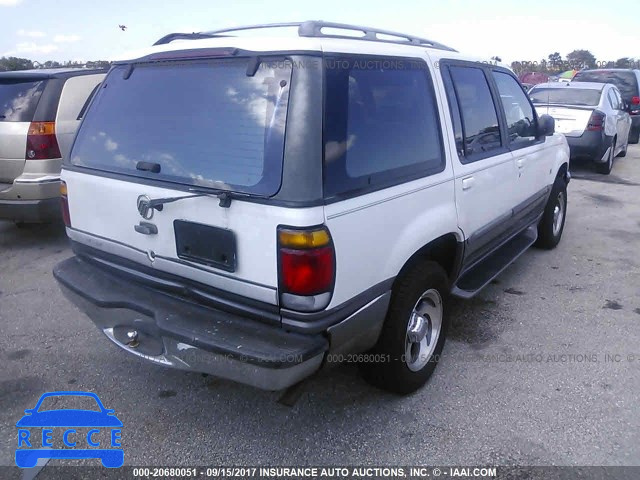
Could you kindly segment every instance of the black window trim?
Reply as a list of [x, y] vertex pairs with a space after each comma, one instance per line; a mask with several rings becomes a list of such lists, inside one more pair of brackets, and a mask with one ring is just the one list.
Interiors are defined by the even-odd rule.
[[507, 139], [506, 122], [504, 115], [501, 111], [501, 103], [496, 105], [496, 97], [497, 89], [492, 77], [488, 73], [488, 64], [484, 63], [454, 59], [441, 59], [439, 63], [449, 107], [449, 112], [452, 118], [452, 124], [454, 114], [459, 118], [463, 134], [463, 149], [465, 131], [459, 104], [457, 98], [457, 92], [449, 68], [454, 66], [480, 69], [483, 73], [487, 82], [496, 112], [501, 140], [501, 147], [496, 148], [486, 152], [474, 153], [469, 155], [465, 153], [462, 156], [456, 145], [459, 162], [466, 165], [512, 151], [507, 145], [505, 140]]
[[[322, 84], [323, 95], [322, 103], [323, 107], [322, 120], [323, 125], [322, 132], [322, 184], [324, 204], [327, 205], [382, 190], [441, 173], [447, 169], [447, 155], [444, 143], [444, 132], [441, 123], [441, 110], [437, 100], [436, 88], [430, 64], [423, 57], [410, 57], [390, 55], [368, 54], [328, 52], [323, 54], [323, 61]], [[439, 166], [430, 168], [423, 168], [416, 172], [391, 176], [387, 181], [380, 181], [369, 186], [351, 189], [345, 192], [330, 195], [326, 194], [326, 173], [324, 165], [325, 150], [325, 140], [324, 135], [326, 94], [327, 90], [325, 70], [327, 61], [345, 59], [351, 60], [364, 59], [383, 61], [406, 61], [411, 62], [415, 65], [420, 64], [416, 69], [424, 72], [427, 84], [435, 110], [440, 148], [441, 162]], [[409, 169], [413, 166], [401, 167], [396, 170]]]

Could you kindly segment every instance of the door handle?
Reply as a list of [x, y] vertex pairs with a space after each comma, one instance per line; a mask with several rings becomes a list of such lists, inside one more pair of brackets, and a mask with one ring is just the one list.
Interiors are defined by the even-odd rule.
[[472, 177], [467, 177], [462, 179], [462, 188], [463, 190], [467, 190], [471, 188], [474, 185], [475, 181], [474, 177], [470, 176]]
[[525, 162], [526, 163], [524, 158], [520, 158], [516, 160], [516, 164], [519, 169], [521, 169], [525, 166]]

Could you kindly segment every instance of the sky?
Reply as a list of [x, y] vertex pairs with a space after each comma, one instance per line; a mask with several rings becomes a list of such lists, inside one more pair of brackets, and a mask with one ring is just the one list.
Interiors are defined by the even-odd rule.
[[[537, 61], [556, 51], [563, 56], [575, 49], [589, 49], [599, 60], [608, 61], [623, 57], [640, 58], [640, 26], [637, 21], [638, 0], [616, 0], [615, 5], [599, 0], [546, 0], [524, 1], [502, 0], [392, 0], [318, 0], [311, 2], [300, 0], [255, 1], [251, 0], [173, 0], [0, 0], [0, 56], [19, 56], [42, 62], [49, 60], [115, 60], [125, 52], [150, 45], [168, 32], [203, 31], [230, 26], [287, 21], [322, 20], [363, 25], [404, 32], [438, 41], [470, 55], [486, 57], [499, 56], [504, 62], [521, 61]], [[124, 25], [128, 28], [123, 32], [118, 25]]]

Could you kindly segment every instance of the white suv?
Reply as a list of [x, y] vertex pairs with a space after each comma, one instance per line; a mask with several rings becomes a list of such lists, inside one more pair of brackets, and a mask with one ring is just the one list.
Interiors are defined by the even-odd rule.
[[564, 135], [555, 134], [552, 117], [539, 117], [512, 71], [489, 63], [474, 61], [437, 42], [374, 29], [321, 22], [303, 22], [293, 38], [228, 36], [237, 29], [204, 33], [167, 35], [151, 48], [113, 66], [88, 109], [63, 172], [63, 203], [67, 205], [67, 230], [76, 256], [56, 265], [54, 272], [66, 295], [86, 312], [111, 341], [131, 353], [156, 364], [209, 373], [273, 391], [291, 386], [338, 359], [360, 358], [364, 377], [376, 385], [403, 394], [419, 388], [433, 372], [445, 339], [447, 295], [470, 298], [533, 243], [552, 249], [560, 240], [566, 215], [569, 151]]

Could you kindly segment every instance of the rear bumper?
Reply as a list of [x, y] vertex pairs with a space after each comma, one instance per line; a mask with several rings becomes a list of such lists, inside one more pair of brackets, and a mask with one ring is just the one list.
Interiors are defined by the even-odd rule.
[[60, 192], [60, 176], [47, 174], [37, 175], [24, 174], [9, 184], [0, 185], [0, 218], [22, 222], [41, 222], [56, 221], [61, 219]]
[[206, 373], [267, 390], [280, 390], [297, 383], [321, 368], [326, 352], [356, 352], [371, 347], [377, 339], [388, 302], [388, 295], [383, 295], [332, 327], [327, 332], [308, 334], [286, 331], [279, 325], [269, 324], [219, 309], [194, 303], [124, 278], [80, 257], [73, 257], [56, 265], [53, 273], [66, 297], [81, 309], [111, 341], [126, 351], [143, 359], [159, 365]]
[[6, 200], [0, 199], [0, 219], [12, 220], [18, 222], [36, 223], [53, 221], [61, 219], [61, 212], [60, 197], [40, 200]]
[[592, 160], [598, 163], [602, 163], [606, 160], [605, 155], [608, 149], [611, 145], [611, 138], [606, 136], [602, 131], [586, 131], [579, 137], [566, 137], [570, 150], [571, 159], [578, 158], [584, 158]]

